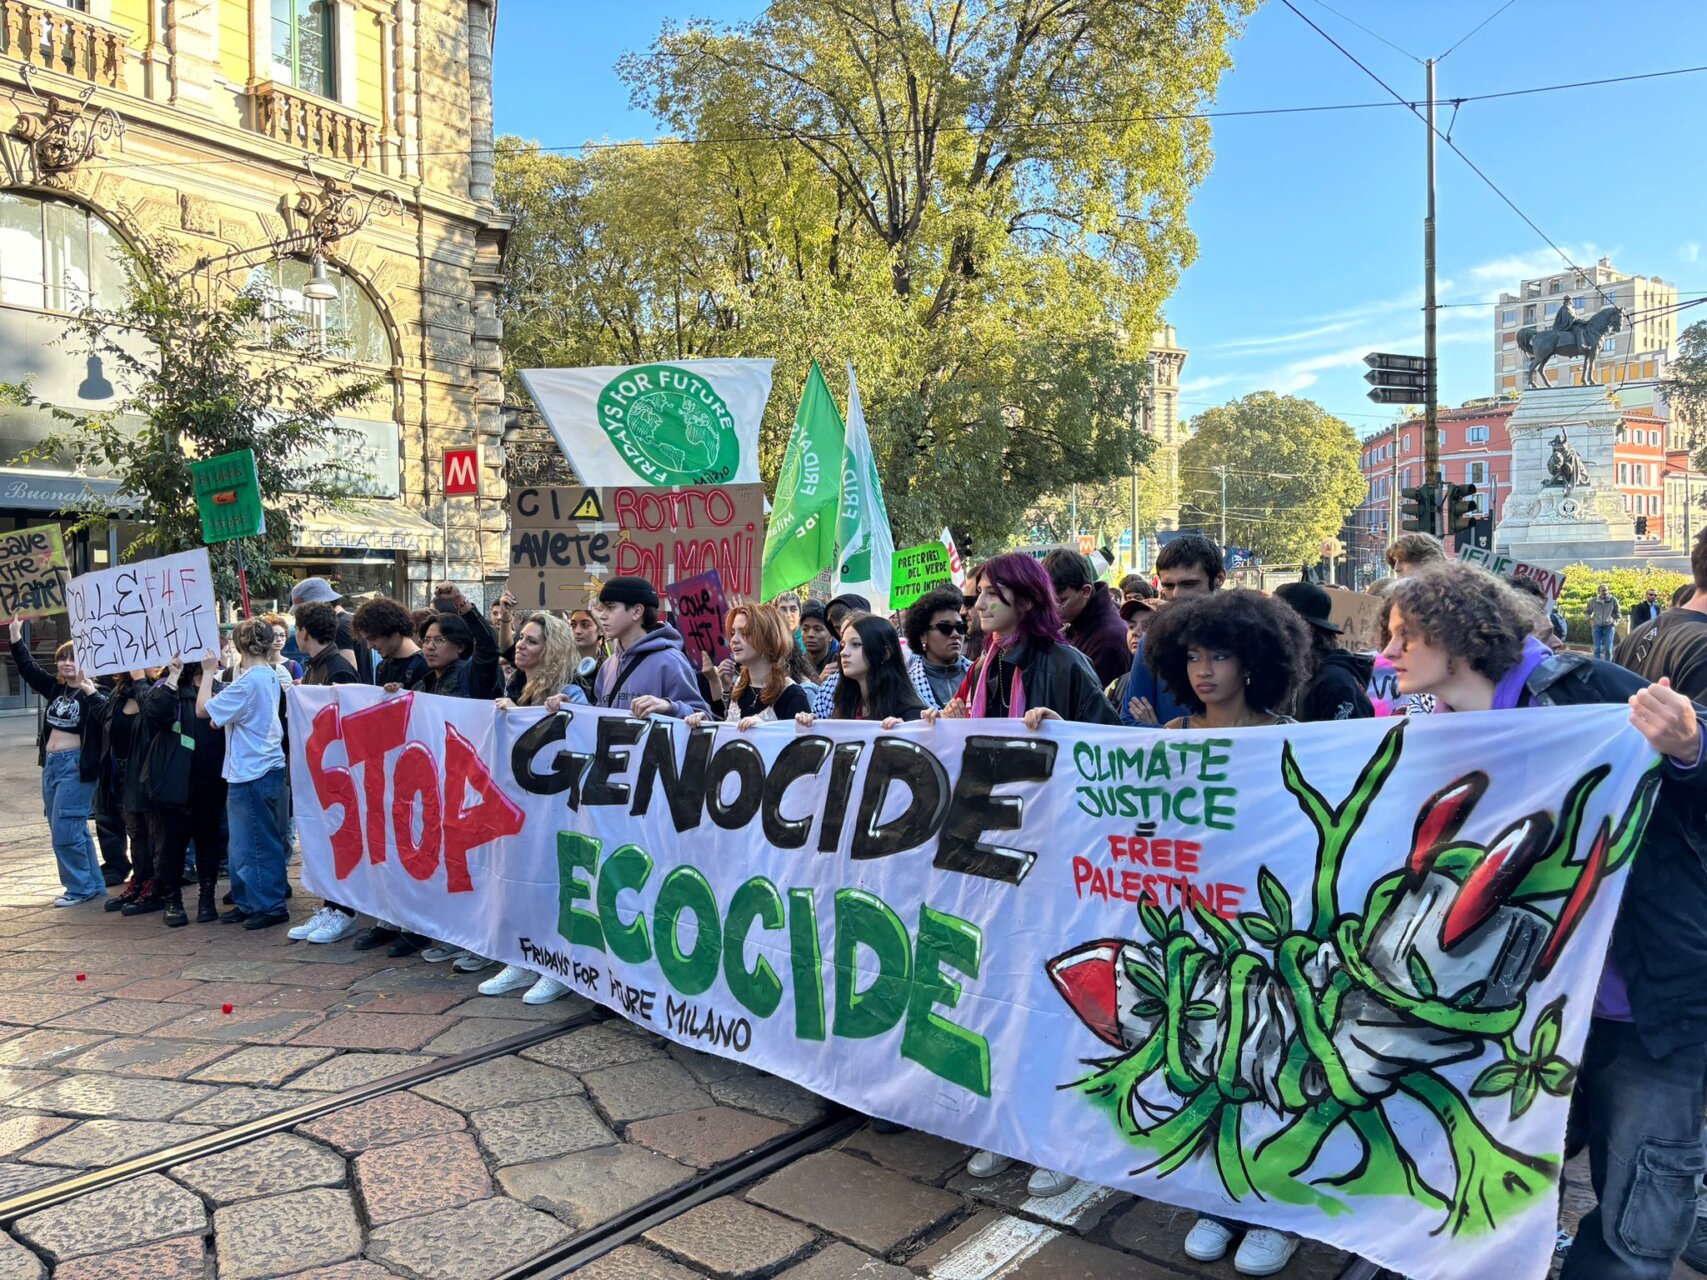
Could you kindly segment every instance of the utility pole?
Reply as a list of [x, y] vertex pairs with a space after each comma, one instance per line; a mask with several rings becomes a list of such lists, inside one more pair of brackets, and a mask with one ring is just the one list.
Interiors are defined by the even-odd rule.
[[1224, 555], [1227, 547], [1227, 468], [1225, 463], [1216, 468], [1220, 476], [1220, 545]]
[[1391, 456], [1391, 466], [1389, 504], [1389, 542], [1396, 540], [1400, 530], [1400, 466], [1400, 422], [1396, 421], [1389, 428]]
[[1439, 458], [1438, 423], [1438, 404], [1436, 272], [1436, 139], [1435, 116], [1435, 59], [1425, 61], [1427, 153], [1426, 174], [1427, 194], [1424, 230], [1425, 313], [1424, 354], [1425, 358], [1424, 451], [1425, 484], [1437, 487], [1442, 483]]

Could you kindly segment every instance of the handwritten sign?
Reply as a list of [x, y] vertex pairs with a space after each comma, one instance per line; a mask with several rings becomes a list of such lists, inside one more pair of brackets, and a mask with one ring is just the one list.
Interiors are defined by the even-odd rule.
[[514, 489], [510, 498], [511, 547], [509, 587], [524, 608], [576, 608], [610, 576], [643, 576], [663, 594], [669, 585], [715, 570], [729, 600], [757, 600], [761, 581], [761, 556], [764, 540], [763, 487], [757, 483], [717, 486], [587, 488], [573, 487]]
[[207, 650], [220, 648], [208, 549], [200, 549], [77, 576], [70, 581], [67, 593], [67, 610], [75, 656], [81, 670], [94, 677], [167, 664], [177, 655], [189, 662], [198, 661]]
[[1531, 579], [1541, 586], [1550, 602], [1557, 602], [1564, 585], [1564, 575], [1559, 572], [1515, 560], [1510, 556], [1474, 546], [1459, 546], [1458, 557], [1468, 563], [1475, 564], [1493, 574], [1503, 577], [1509, 575]]
[[1380, 598], [1333, 587], [1328, 592], [1330, 603], [1329, 620], [1342, 628], [1342, 641], [1346, 648], [1356, 652], [1367, 652], [1380, 649], [1380, 623], [1383, 605]]
[[701, 655], [708, 652], [715, 664], [732, 657], [724, 625], [728, 607], [719, 572], [713, 570], [669, 585], [665, 589], [672, 605], [674, 624], [683, 636], [686, 653], [696, 666], [701, 665]]
[[897, 550], [893, 556], [891, 591], [891, 607], [897, 610], [905, 609], [922, 597], [934, 586], [952, 581], [953, 569], [949, 548], [939, 540]]
[[65, 611], [68, 570], [61, 529], [56, 523], [19, 529], [0, 536], [0, 618], [34, 618]]

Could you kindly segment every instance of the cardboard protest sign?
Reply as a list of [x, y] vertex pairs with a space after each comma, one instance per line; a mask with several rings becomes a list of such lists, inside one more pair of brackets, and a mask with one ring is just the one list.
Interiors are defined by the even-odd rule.
[[68, 567], [61, 529], [56, 523], [20, 529], [0, 535], [0, 617], [9, 620], [41, 617], [66, 611]]
[[1360, 653], [1381, 649], [1380, 631], [1383, 603], [1378, 598], [1366, 594], [1339, 589], [1331, 589], [1327, 592], [1330, 602], [1330, 620], [1343, 629], [1342, 640], [1346, 648]]
[[1565, 1121], [1611, 928], [1662, 774], [1622, 705], [1532, 709], [1223, 731], [1134, 730], [1054, 721], [1035, 734], [1013, 719], [945, 720], [888, 733], [857, 721], [688, 729], [678, 720], [575, 706], [563, 714], [345, 685], [289, 691], [291, 766], [306, 888], [381, 919], [547, 975], [658, 1036], [777, 1075], [853, 1109], [1147, 1198], [1322, 1239], [1415, 1280], [1541, 1280], [1552, 1258]]
[[758, 599], [764, 534], [764, 493], [760, 484], [671, 488], [530, 487], [510, 490], [511, 553], [509, 587], [523, 608], [577, 608], [611, 576], [643, 576], [663, 595], [671, 584], [715, 569], [729, 601]]
[[895, 610], [905, 609], [922, 597], [933, 587], [953, 581], [953, 567], [949, 548], [940, 541], [934, 541], [894, 551], [890, 595], [891, 608]]
[[1469, 563], [1475, 564], [1498, 576], [1513, 575], [1531, 579], [1541, 586], [1550, 602], [1557, 602], [1565, 583], [1563, 573], [1518, 561], [1507, 555], [1471, 545], [1461, 545], [1458, 549], [1458, 557]]
[[521, 379], [564, 454], [585, 483], [596, 486], [646, 485], [659, 487], [759, 483], [759, 427], [771, 389], [772, 359], [692, 359], [643, 365], [522, 370]]
[[77, 576], [68, 583], [67, 611], [76, 660], [84, 673], [94, 677], [167, 664], [176, 656], [195, 663], [210, 649], [217, 653], [221, 647], [208, 551], [204, 548]]
[[665, 592], [671, 602], [674, 625], [683, 637], [686, 653], [696, 667], [701, 666], [701, 655], [709, 653], [714, 664], [732, 657], [724, 624], [728, 608], [719, 573], [715, 569], [668, 585]]

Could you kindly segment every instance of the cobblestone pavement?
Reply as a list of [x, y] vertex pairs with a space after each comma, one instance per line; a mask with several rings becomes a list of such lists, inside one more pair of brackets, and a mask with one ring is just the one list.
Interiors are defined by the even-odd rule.
[[[572, 1030], [523, 1049], [21, 1217], [0, 1238], [0, 1280], [388, 1280], [485, 1280], [826, 1112], [820, 1099], [747, 1067], [679, 1048], [616, 1019]], [[32, 751], [29, 770], [0, 762], [0, 1197], [8, 1197], [261, 1117], [586, 1012], [575, 996], [539, 1008], [473, 991], [481, 977], [339, 944], [316, 946], [212, 924], [168, 931], [157, 914], [127, 919], [94, 906], [52, 909], [58, 886], [36, 806]], [[979, 1184], [965, 1175], [966, 1148], [916, 1132], [882, 1135], [866, 1128], [731, 1194], [679, 1215], [577, 1272], [585, 1280], [909, 1280], [1212, 1280], [1234, 1276], [1230, 1264], [1193, 1265], [1179, 1251], [1190, 1214], [1083, 1184], [1046, 1201], [1026, 1196], [1023, 1168]], [[1345, 1255], [1308, 1244], [1285, 1274], [1293, 1280], [1332, 1280], [1346, 1269]], [[299, 892], [293, 915], [302, 919], [319, 903]]]

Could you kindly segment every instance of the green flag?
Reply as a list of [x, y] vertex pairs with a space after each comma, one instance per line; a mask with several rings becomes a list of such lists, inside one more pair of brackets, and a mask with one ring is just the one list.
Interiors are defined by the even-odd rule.
[[805, 583], [835, 563], [836, 514], [839, 498], [844, 435], [843, 421], [815, 359], [808, 374], [778, 481], [764, 545], [761, 592], [766, 599]]

